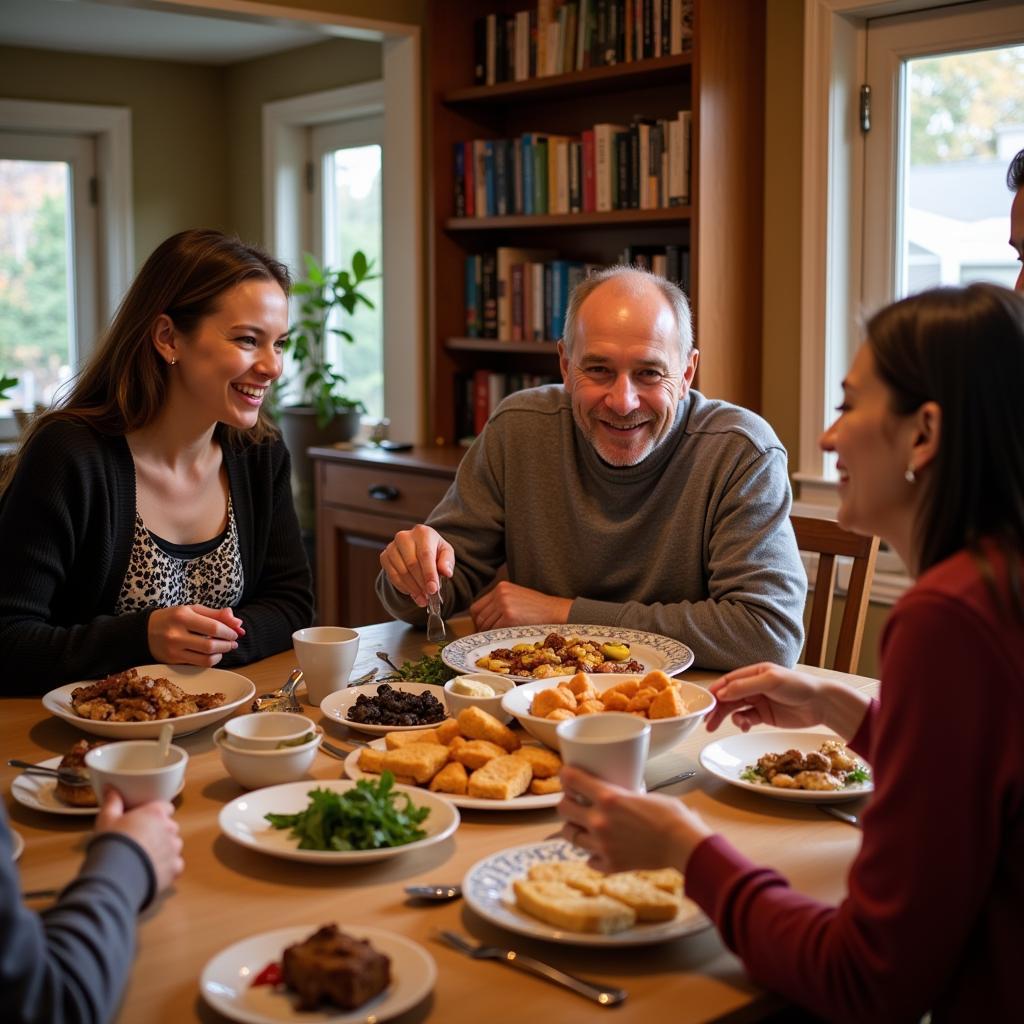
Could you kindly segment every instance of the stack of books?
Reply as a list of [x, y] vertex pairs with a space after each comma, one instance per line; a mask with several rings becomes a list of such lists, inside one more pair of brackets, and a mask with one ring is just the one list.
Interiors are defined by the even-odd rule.
[[685, 53], [693, 47], [693, 0], [537, 0], [536, 6], [510, 14], [489, 14], [474, 23], [474, 83], [484, 85], [562, 74], [583, 69]]
[[522, 389], [560, 382], [561, 376], [518, 373], [508, 373], [479, 369], [471, 375], [463, 375], [457, 394], [456, 425], [458, 437], [468, 439], [479, 434], [496, 407], [506, 396]]
[[562, 214], [630, 209], [655, 209], [687, 205], [690, 201], [691, 140], [691, 112], [683, 110], [674, 119], [635, 119], [629, 126], [601, 122], [575, 136], [530, 131], [514, 138], [467, 140], [453, 144], [455, 217], [490, 217], [510, 215]]

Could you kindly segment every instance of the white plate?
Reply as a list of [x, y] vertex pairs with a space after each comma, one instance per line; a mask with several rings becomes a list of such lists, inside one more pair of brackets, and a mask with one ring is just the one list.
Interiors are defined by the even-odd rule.
[[[445, 800], [462, 809], [496, 811], [517, 810], [532, 810], [553, 807], [559, 803], [563, 794], [559, 791], [554, 793], [541, 795], [525, 794], [510, 800], [495, 800], [445, 793], [432, 794]], [[380, 776], [364, 772], [358, 766], [360, 751], [357, 749], [349, 754], [344, 763], [345, 774], [351, 779], [374, 779]], [[379, 739], [368, 744], [373, 750], [386, 750], [386, 740]]]
[[[364, 724], [350, 720], [346, 717], [349, 709], [360, 695], [376, 696], [380, 682], [345, 688], [328, 695], [320, 705], [321, 711], [331, 720], [355, 730], [374, 735], [383, 735], [389, 732], [407, 731], [432, 728], [438, 725], [441, 721], [411, 726], [391, 726]], [[445, 710], [445, 717], [448, 717], [443, 686], [405, 681], [387, 682], [394, 690], [418, 694], [429, 692], [434, 696]]]
[[187, 735], [221, 720], [254, 697], [256, 688], [248, 678], [236, 673], [218, 669], [153, 664], [136, 667], [139, 675], [167, 679], [189, 693], [222, 692], [225, 696], [225, 702], [215, 708], [175, 718], [145, 722], [119, 722], [97, 721], [82, 717], [75, 712], [71, 703], [71, 692], [78, 687], [87, 685], [97, 680], [88, 680], [67, 684], [51, 691], [42, 698], [43, 707], [52, 714], [65, 720], [87, 733], [120, 740], [158, 738], [160, 730], [165, 721], [172, 725], [174, 737]]
[[290, 836], [290, 829], [274, 829], [264, 817], [268, 813], [293, 814], [305, 809], [309, 802], [308, 794], [315, 788], [328, 789], [340, 793], [353, 789], [357, 783], [347, 780], [307, 780], [256, 790], [236, 799], [222, 809], [219, 816], [220, 829], [225, 836], [241, 845], [275, 857], [318, 864], [339, 865], [359, 864], [398, 856], [441, 842], [455, 831], [460, 821], [459, 813], [450, 803], [427, 791], [402, 785], [394, 786], [396, 792], [409, 794], [415, 807], [428, 806], [431, 812], [421, 826], [428, 833], [424, 839], [396, 847], [359, 851], [324, 851], [299, 849], [297, 840]]
[[[23, 773], [13, 779], [11, 785], [11, 793], [14, 799], [25, 807], [41, 812], [77, 816], [95, 816], [99, 810], [98, 806], [81, 807], [64, 803], [56, 795], [56, 779]], [[38, 763], [42, 767], [57, 768], [62, 758], [58, 756]], [[175, 795], [176, 797], [184, 788], [184, 780]]]
[[470, 868], [463, 881], [463, 895], [470, 908], [491, 923], [522, 935], [570, 945], [612, 947], [644, 945], [668, 941], [706, 929], [712, 924], [695, 903], [684, 898], [683, 909], [673, 921], [640, 924], [610, 935], [581, 933], [562, 930], [530, 916], [516, 908], [512, 884], [515, 880], [525, 878], [533, 865], [558, 861], [586, 862], [587, 853], [561, 839], [509, 848], [479, 861]]
[[[478, 633], [454, 641], [442, 648], [441, 655], [445, 663], [461, 673], [479, 672], [477, 660], [497, 648], [509, 648], [518, 643], [540, 643], [551, 633], [557, 633], [565, 637], [573, 636], [605, 642], [622, 642], [630, 644], [630, 658], [639, 661], [646, 671], [658, 669], [669, 675], [677, 674], [690, 666], [694, 659], [693, 653], [687, 646], [669, 637], [642, 631], [597, 625], [562, 624], [510, 627]], [[509, 676], [509, 678], [533, 681], [533, 676]], [[565, 675], [576, 674], [573, 670]]]
[[704, 747], [700, 754], [700, 763], [712, 774], [735, 786], [771, 797], [790, 801], [831, 803], [859, 798], [874, 791], [871, 782], [855, 784], [841, 790], [823, 791], [778, 788], [768, 784], [752, 783], [739, 777], [748, 766], [756, 764], [758, 758], [769, 752], [781, 753], [793, 748], [805, 753], [817, 750], [824, 741], [841, 739], [833, 733], [792, 730], [757, 729], [748, 733], [741, 733], [715, 741]]
[[25, 846], [23, 837], [16, 831], [12, 829], [10, 831], [12, 843], [12, 861], [17, 862], [23, 853]]
[[207, 963], [201, 976], [200, 990], [207, 1003], [226, 1017], [244, 1024], [277, 1024], [281, 1022], [302, 1022], [306, 1024], [367, 1024], [396, 1017], [420, 1003], [434, 987], [437, 972], [434, 960], [422, 946], [393, 932], [367, 926], [345, 923], [342, 927], [346, 933], [368, 941], [391, 960], [391, 983], [385, 991], [355, 1010], [349, 1011], [324, 1006], [315, 1011], [299, 1011], [292, 996], [285, 990], [268, 986], [250, 987], [250, 981], [271, 962], [280, 961], [284, 948], [305, 939], [318, 930], [319, 925], [297, 926], [260, 934], [241, 941], [220, 952]]

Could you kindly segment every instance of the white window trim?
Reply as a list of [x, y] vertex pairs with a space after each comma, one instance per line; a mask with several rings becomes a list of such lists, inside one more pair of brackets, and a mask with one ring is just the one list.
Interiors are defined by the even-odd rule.
[[383, 250], [382, 266], [384, 362], [384, 400], [393, 438], [424, 443], [424, 355], [422, 205], [419, 38], [418, 34], [384, 39], [382, 80], [265, 104], [263, 112], [264, 221], [267, 246], [295, 272], [302, 273], [302, 236], [311, 215], [310, 197], [303, 185], [306, 157], [305, 129], [312, 124], [383, 114], [384, 122], [382, 182]]
[[[131, 280], [134, 267], [131, 120], [131, 109], [119, 107], [0, 99], [0, 129], [21, 132], [43, 132], [55, 134], [93, 135], [96, 143], [96, 166], [98, 182], [99, 284], [98, 323], [103, 324], [111, 318]], [[87, 355], [92, 346], [92, 339], [83, 338], [79, 356]]]

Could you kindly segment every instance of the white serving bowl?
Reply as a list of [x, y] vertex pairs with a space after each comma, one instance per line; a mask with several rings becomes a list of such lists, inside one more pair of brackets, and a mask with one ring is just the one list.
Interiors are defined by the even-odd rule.
[[165, 759], [160, 756], [160, 742], [153, 740], [130, 741], [105, 743], [88, 751], [84, 760], [98, 802], [102, 805], [104, 791], [111, 787], [120, 793], [127, 809], [155, 800], [169, 801], [182, 787], [186, 766], [189, 760], [187, 752], [178, 746], [170, 745]]
[[234, 748], [256, 750], [276, 750], [283, 744], [292, 744], [306, 735], [316, 731], [315, 723], [303, 715], [290, 712], [259, 712], [237, 716], [225, 722], [223, 728], [229, 742]]
[[[515, 680], [492, 673], [475, 673], [458, 676], [444, 684], [444, 699], [451, 717], [457, 717], [460, 711], [474, 706], [489, 713], [503, 723], [509, 722], [513, 716], [502, 708], [503, 695], [515, 687]], [[452, 685], [460, 680], [468, 680], [489, 684], [494, 690], [496, 695], [489, 697], [472, 696], [453, 692]]]
[[222, 762], [233, 779], [246, 789], [256, 789], [298, 781], [306, 775], [315, 757], [322, 738], [322, 730], [316, 726], [313, 738], [308, 742], [299, 746], [270, 750], [254, 750], [235, 747], [229, 742], [224, 728], [218, 729], [214, 736], [214, 741], [219, 750]]
[[[716, 703], [714, 696], [701, 686], [679, 680], [674, 680], [689, 711], [686, 715], [650, 720], [651, 730], [648, 758], [652, 758], [673, 748], [694, 730], [702, 719], [709, 713]], [[502, 699], [502, 708], [520, 722], [526, 731], [551, 748], [561, 750], [556, 730], [558, 722], [529, 714], [529, 710], [535, 694], [559, 684], [557, 680], [546, 679], [518, 685], [506, 693]], [[609, 675], [590, 676], [595, 689], [599, 692], [612, 686], [617, 682], [643, 679], [642, 675]]]

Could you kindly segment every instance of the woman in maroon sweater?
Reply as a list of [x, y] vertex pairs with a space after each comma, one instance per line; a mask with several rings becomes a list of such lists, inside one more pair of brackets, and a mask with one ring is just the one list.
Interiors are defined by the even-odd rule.
[[822, 437], [822, 448], [837, 453], [841, 525], [862, 534], [878, 533], [891, 544], [918, 579], [893, 610], [882, 636], [881, 697], [875, 702], [846, 687], [765, 663], [734, 671], [711, 685], [719, 702], [707, 725], [713, 730], [728, 714], [744, 730], [761, 723], [787, 728], [826, 724], [874, 765], [875, 794], [864, 816], [863, 844], [849, 874], [847, 898], [835, 908], [793, 891], [777, 872], [754, 865], [677, 800], [629, 794], [577, 770], [564, 769], [563, 832], [605, 870], [674, 864], [686, 873], [686, 892], [707, 912], [756, 980], [831, 1020], [917, 1020], [930, 1010], [933, 1022], [1007, 1018], [1019, 1013], [1020, 956], [1024, 946], [1024, 600], [1021, 586], [1024, 519], [1024, 297], [995, 286], [975, 285], [962, 289], [936, 289], [898, 302], [873, 316], [846, 380], [839, 418]]

